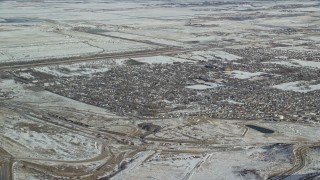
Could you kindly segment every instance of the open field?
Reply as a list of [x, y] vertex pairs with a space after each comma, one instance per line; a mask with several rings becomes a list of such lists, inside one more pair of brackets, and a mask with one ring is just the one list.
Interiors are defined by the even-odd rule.
[[315, 0], [300, 1], [294, 0], [250, 0], [244, 1], [228, 0], [222, 1], [216, 0], [152, 1], [142, 0], [104, 1], [100, 0], [56, 1], [0, 1], [0, 180], [75, 179], [93, 180], [98, 179], [127, 179], [192, 180], [205, 179], [230, 180], [281, 179], [292, 180], [320, 178], [320, 129], [320, 2]]

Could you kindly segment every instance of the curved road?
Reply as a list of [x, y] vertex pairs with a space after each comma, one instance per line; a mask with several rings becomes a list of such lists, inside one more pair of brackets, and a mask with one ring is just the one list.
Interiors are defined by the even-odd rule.
[[295, 163], [293, 167], [286, 171], [273, 176], [267, 179], [274, 180], [281, 180], [286, 178], [299, 171], [304, 167], [306, 163], [306, 159], [305, 159], [308, 149], [312, 146], [303, 145], [305, 146], [301, 146], [294, 150], [295, 159]]

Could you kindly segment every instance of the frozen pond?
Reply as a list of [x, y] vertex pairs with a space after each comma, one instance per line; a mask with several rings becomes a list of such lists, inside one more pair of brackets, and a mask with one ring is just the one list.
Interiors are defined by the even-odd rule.
[[257, 131], [262, 132], [260, 133], [270, 134], [274, 133], [274, 131], [269, 129], [254, 125], [245, 125], [248, 127]]

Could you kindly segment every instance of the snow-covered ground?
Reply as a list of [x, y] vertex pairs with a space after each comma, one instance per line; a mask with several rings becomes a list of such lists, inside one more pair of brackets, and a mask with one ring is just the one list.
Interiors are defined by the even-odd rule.
[[154, 56], [152, 57], [135, 58], [133, 58], [133, 59], [140, 62], [144, 63], [153, 64], [171, 64], [177, 62], [183, 63], [186, 62], [192, 63], [195, 61], [192, 61], [180, 58], [173, 57], [167, 56]]
[[304, 93], [317, 90], [320, 90], [320, 84], [313, 84], [313, 82], [301, 81], [297, 81], [293, 82], [285, 83], [273, 86], [275, 88], [287, 91], [292, 91]]
[[210, 179], [214, 176], [214, 179], [220, 179], [249, 180], [264, 179], [268, 177], [266, 172], [278, 171], [285, 170], [290, 167], [290, 163], [283, 163], [279, 164], [277, 159], [272, 160], [271, 158], [266, 157], [266, 159], [263, 158], [267, 151], [259, 147], [255, 148], [251, 148], [247, 150], [242, 150], [230, 152], [214, 152], [195, 172], [191, 177], [192, 180], [202, 179], [205, 180]]
[[305, 67], [316, 68], [320, 69], [320, 62], [310, 61], [296, 60], [292, 60], [292, 62], [293, 62], [300, 65], [300, 66]]
[[191, 89], [200, 90], [211, 89], [216, 88], [220, 86], [222, 86], [216, 83], [208, 83], [206, 84], [200, 84], [190, 85], [186, 86], [186, 88]]
[[20, 162], [16, 162], [13, 164], [14, 180], [26, 180], [24, 179], [32, 180], [37, 180], [45, 178], [47, 179], [56, 178], [62, 178], [60, 177], [53, 177], [42, 172], [34, 169], [31, 172], [29, 169], [25, 168], [24, 164]]
[[268, 62], [263, 62], [264, 64], [268, 63], [281, 65], [285, 66], [300, 67], [298, 64], [294, 64], [290, 61], [272, 61]]
[[288, 60], [275, 61], [263, 62], [264, 63], [269, 63], [282, 65], [286, 66], [297, 67], [303, 67], [315, 69], [320, 69], [320, 62], [314, 61], [309, 61], [294, 59], [290, 59]]
[[96, 54], [107, 53], [112, 53], [129, 52], [150, 49], [154, 49], [159, 47], [142, 43], [113, 38], [80, 32], [71, 31], [69, 28], [53, 31], [45, 29], [33, 27], [29, 29], [17, 28], [17, 29], [10, 26], [8, 30], [0, 33], [0, 63], [23, 61], [42, 60], [47, 60], [68, 57], [77, 57]]
[[183, 58], [195, 60], [200, 61], [220, 60], [223, 61], [235, 61], [243, 58], [223, 51], [217, 50], [208, 50], [206, 51], [195, 51], [188, 54], [182, 54], [178, 55], [178, 57]]
[[[219, 1], [191, 0], [152, 1], [144, 0], [135, 1], [97, 0], [57, 1], [0, 1], [0, 64], [24, 61], [41, 60], [50, 60], [55, 58], [72, 57], [141, 51], [151, 52], [147, 57], [140, 58], [134, 55], [125, 59], [110, 59], [68, 64], [26, 68], [21, 71], [13, 70], [8, 74], [9, 78], [16, 75], [33, 81], [33, 71], [68, 79], [73, 76], [90, 75], [106, 72], [114, 66], [130, 65], [129, 63], [163, 64], [190, 63], [201, 67], [215, 63], [221, 67], [225, 65], [249, 67], [248, 57], [235, 49], [266, 49], [266, 53], [273, 51], [281, 51], [283, 55], [264, 59], [262, 63], [271, 63], [283, 66], [289, 66], [312, 71], [319, 71], [320, 65], [317, 54], [308, 61], [304, 57], [299, 59], [303, 53], [319, 53], [320, 41], [318, 30], [320, 25], [318, 2], [290, 0], [278, 1], [254, 1], [236, 2], [232, 0]], [[27, 83], [21, 85], [10, 79], [0, 79], [0, 135], [1, 147], [13, 156], [11, 160], [16, 161], [13, 166], [15, 179], [58, 179], [22, 163], [29, 160], [36, 164], [68, 171], [69, 166], [82, 172], [81, 167], [86, 167], [89, 173], [97, 173], [96, 168], [100, 169], [112, 167], [112, 161], [128, 162], [125, 169], [112, 178], [114, 179], [266, 179], [274, 173], [290, 169], [293, 165], [293, 149], [302, 143], [319, 143], [319, 122], [307, 124], [296, 122], [272, 122], [260, 120], [230, 120], [196, 116], [202, 109], [194, 103], [186, 104], [186, 108], [181, 110], [172, 100], [164, 103], [176, 105], [175, 113], [191, 113], [195, 116], [163, 119], [159, 118], [142, 118], [118, 116], [107, 110], [66, 98], [39, 88]], [[183, 89], [198, 95], [208, 93], [208, 101], [217, 102], [217, 107], [211, 112], [213, 116], [218, 116], [223, 106], [235, 106], [244, 111], [248, 104], [233, 100], [232, 96], [215, 99], [212, 92], [224, 85], [224, 78], [235, 77], [231, 81], [251, 80], [273, 70], [265, 67], [258, 69], [225, 71], [231, 75], [227, 76], [219, 69], [207, 68], [210, 73], [210, 82], [195, 79]], [[271, 87], [282, 90], [300, 92], [291, 94], [305, 95], [316, 94], [320, 89], [319, 81], [281, 81], [286, 82]], [[317, 171], [319, 160], [319, 149], [309, 149], [305, 168], [295, 174], [297, 178], [304, 174]], [[136, 125], [143, 122], [151, 122], [162, 127], [161, 131], [148, 135], [143, 143], [141, 136], [145, 131]], [[109, 147], [115, 159], [106, 158], [88, 162], [86, 161], [96, 157], [104, 150], [104, 146]], [[265, 134], [246, 127], [247, 124], [253, 124], [273, 130], [274, 134]], [[160, 48], [167, 50], [163, 55], [156, 53], [152, 56], [151, 51]], [[140, 152], [131, 159], [128, 152]], [[50, 123], [44, 118], [54, 117], [54, 123]], [[108, 169], [98, 176], [112, 173]], [[124, 158], [116, 157], [120, 153], [125, 153]], [[183, 53], [171, 55], [177, 49]], [[76, 177], [71, 169], [68, 175]], [[55, 82], [47, 81], [45, 86]], [[110, 136], [103, 133], [112, 132]], [[294, 59], [294, 53], [299, 55]], [[256, 63], [253, 57], [251, 63]], [[5, 93], [11, 94], [6, 97]]]
[[6, 55], [8, 57], [4, 59], [1, 59], [1, 62], [6, 62], [27, 61], [43, 59], [60, 58], [64, 57], [77, 56], [88, 54], [93, 54], [97, 53], [102, 52], [100, 49], [96, 48], [80, 42], [81, 43], [71, 43], [57, 44], [43, 45], [16, 47], [12, 47], [2, 48], [2, 53]]
[[[68, 132], [60, 132], [57, 130], [52, 130], [52, 134], [45, 132], [40, 132], [29, 130], [27, 123], [26, 126], [19, 129], [4, 128], [2, 136], [7, 138], [12, 139], [18, 143], [18, 146], [13, 145], [12, 148], [8, 149], [10, 153], [15, 155], [15, 157], [24, 158], [35, 158], [53, 160], [68, 160], [72, 161], [83, 160], [89, 159], [98, 156], [101, 151], [101, 143], [96, 141], [77, 134], [72, 133]], [[29, 121], [30, 125], [35, 125], [31, 123], [38, 123], [40, 131], [43, 126], [39, 122], [35, 122]], [[22, 152], [18, 150], [25, 148], [29, 150]]]
[[263, 72], [256, 72], [254, 73], [242, 71], [234, 70], [235, 71], [231, 71], [231, 73], [235, 78], [240, 79], [250, 79], [250, 78], [264, 74]]
[[[4, 142], [8, 143], [8, 146], [2, 147], [15, 156], [21, 158], [34, 158], [54, 160], [68, 160], [72, 161], [93, 158], [100, 154], [102, 146], [101, 142], [92, 139], [60, 127], [48, 124], [30, 116], [26, 115], [20, 115], [9, 110], [10, 111], [5, 111], [0, 114], [1, 122], [0, 139]], [[76, 101], [66, 99], [45, 91], [41, 92], [34, 92], [26, 89], [21, 85], [16, 83], [12, 80], [5, 80], [0, 83], [0, 88], [4, 91], [12, 91], [12, 97], [11, 101], [18, 104], [25, 103], [37, 104], [43, 108], [56, 106], [59, 107], [66, 106], [67, 104], [74, 103], [74, 107], [89, 111], [97, 111], [98, 109], [94, 107], [90, 108], [90, 106], [78, 105]]]
[[184, 178], [184, 176], [187, 176], [188, 172], [192, 171], [198, 165], [200, 165], [203, 160], [207, 158], [208, 155], [181, 154], [173, 153], [160, 152], [155, 154], [148, 159], [145, 159], [146, 161], [136, 165], [134, 161], [133, 164], [135, 165], [129, 165], [128, 169], [125, 169], [123, 173], [121, 173], [113, 178], [111, 179], [146, 179], [150, 178], [155, 179], [163, 179], [172, 180]]

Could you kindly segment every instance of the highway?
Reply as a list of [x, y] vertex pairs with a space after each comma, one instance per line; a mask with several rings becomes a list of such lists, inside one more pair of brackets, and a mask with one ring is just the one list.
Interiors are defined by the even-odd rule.
[[24, 61], [17, 62], [5, 63], [0, 64], [0, 70], [5, 70], [23, 68], [29, 68], [41, 66], [55, 65], [58, 64], [64, 64], [80, 62], [86, 62], [102, 60], [115, 59], [135, 58], [153, 56], [166, 55], [170, 55], [190, 52], [198, 50], [199, 49], [184, 49], [173, 47], [169, 47], [171, 48], [161, 48], [152, 50], [148, 50], [129, 52], [114, 53], [98, 54], [85, 56], [75, 57], [64, 58], [48, 59], [29, 61], [22, 62]]

